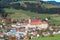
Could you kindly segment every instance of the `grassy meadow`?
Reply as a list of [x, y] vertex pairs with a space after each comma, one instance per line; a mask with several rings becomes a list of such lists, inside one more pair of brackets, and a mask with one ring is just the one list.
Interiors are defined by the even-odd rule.
[[56, 35], [53, 37], [46, 37], [36, 38], [30, 40], [60, 40], [60, 35]]
[[[7, 8], [3, 9], [6, 10], [4, 11], [10, 14], [8, 16], [9, 18], [18, 19], [26, 19], [30, 17], [32, 18], [37, 17], [41, 17], [39, 18], [43, 19], [47, 17], [50, 17], [52, 19], [48, 21], [53, 24], [60, 24], [60, 15], [58, 14], [48, 14], [50, 13], [45, 14], [32, 12], [23, 10], [19, 10], [11, 8]], [[11, 15], [10, 13], [11, 11], [12, 13]]]

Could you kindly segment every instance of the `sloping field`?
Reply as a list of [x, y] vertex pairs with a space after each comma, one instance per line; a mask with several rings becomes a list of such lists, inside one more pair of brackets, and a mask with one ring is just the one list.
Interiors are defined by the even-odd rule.
[[5, 12], [10, 13], [8, 12], [13, 12], [13, 14], [9, 14], [8, 17], [16, 19], [25, 19], [31, 17], [32, 18], [37, 17], [41, 17], [39, 18], [43, 19], [47, 17], [51, 17], [51, 20], [48, 22], [53, 23], [57, 24], [60, 23], [60, 15], [58, 14], [51, 14], [47, 13], [47, 14], [38, 13], [27, 11], [22, 10], [18, 10], [11, 8], [5, 8], [5, 10], [4, 8]]
[[24, 17], [28, 18], [26, 17], [33, 17], [31, 18], [36, 17], [44, 18], [51, 15], [52, 14], [41, 14], [28, 11], [20, 10], [18, 10], [11, 8], [8, 9], [8, 8], [3, 9], [6, 11], [4, 12], [10, 13], [8, 12], [13, 12], [13, 14], [8, 17], [15, 18], [16, 18], [20, 19]]

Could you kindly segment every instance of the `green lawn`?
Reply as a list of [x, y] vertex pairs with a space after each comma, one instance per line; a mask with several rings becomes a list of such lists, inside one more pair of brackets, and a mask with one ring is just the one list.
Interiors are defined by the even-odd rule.
[[44, 37], [32, 39], [30, 40], [60, 40], [60, 35], [57, 35], [53, 37]]
[[56, 24], [60, 24], [60, 15], [56, 16], [58, 17], [52, 16], [54, 14], [48, 14], [50, 13], [45, 14], [32, 12], [23, 10], [18, 10], [11, 8], [6, 8], [4, 9], [6, 13], [7, 11], [8, 13], [11, 12], [15, 12], [13, 14], [9, 14], [8, 17], [11, 18], [18, 19], [22, 19], [26, 18], [24, 19], [31, 17], [31, 18], [36, 17], [41, 17], [39, 18], [43, 19], [47, 17], [51, 17], [51, 20], [49, 22], [53, 24], [55, 23]]

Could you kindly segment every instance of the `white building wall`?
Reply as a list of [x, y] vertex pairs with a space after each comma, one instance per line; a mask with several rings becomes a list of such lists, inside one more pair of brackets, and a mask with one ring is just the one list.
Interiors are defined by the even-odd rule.
[[42, 27], [40, 28], [48, 28], [48, 24], [42, 24]]

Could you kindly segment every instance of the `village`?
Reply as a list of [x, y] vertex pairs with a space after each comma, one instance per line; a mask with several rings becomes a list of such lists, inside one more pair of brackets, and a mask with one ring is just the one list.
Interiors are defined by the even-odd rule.
[[59, 2], [55, 0], [51, 1], [53, 0], [46, 0], [48, 1], [42, 0], [0, 0], [0, 40], [60, 40], [60, 2]]
[[[21, 20], [17, 20], [13, 19], [12, 21], [10, 18], [10, 20], [6, 18], [0, 19], [0, 22], [1, 20], [2, 24], [0, 24], [0, 30], [1, 28], [0, 33], [0, 38], [4, 38], [4, 40], [29, 40], [33, 38], [35, 38], [47, 36], [51, 36], [52, 37], [57, 34], [60, 34], [60, 30], [57, 28], [58, 27], [54, 25], [56, 24], [49, 24], [48, 20], [50, 19], [46, 18], [44, 19], [46, 20], [43, 20], [38, 17], [36, 18], [29, 18]], [[6, 23], [12, 23], [10, 25], [6, 25]]]

